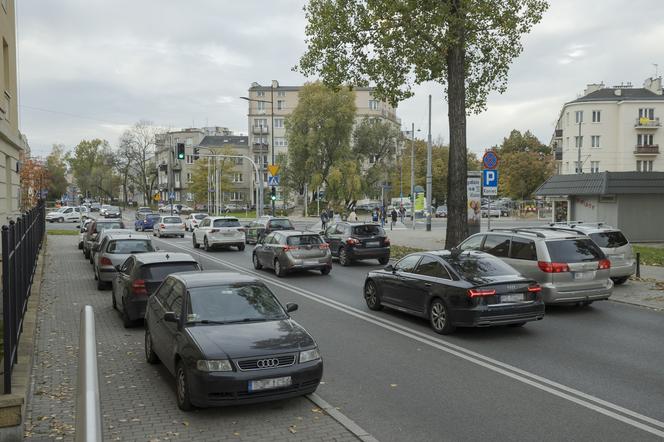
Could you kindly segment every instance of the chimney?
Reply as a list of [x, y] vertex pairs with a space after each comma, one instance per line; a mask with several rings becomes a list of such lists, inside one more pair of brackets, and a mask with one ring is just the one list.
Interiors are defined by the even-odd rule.
[[589, 94], [604, 88], [604, 84], [603, 82], [598, 84], [599, 83], [588, 84], [583, 94], [585, 96]]
[[661, 95], [663, 94], [662, 85], [662, 77], [652, 78], [653, 77], [645, 79], [643, 87], [646, 89], [656, 94]]

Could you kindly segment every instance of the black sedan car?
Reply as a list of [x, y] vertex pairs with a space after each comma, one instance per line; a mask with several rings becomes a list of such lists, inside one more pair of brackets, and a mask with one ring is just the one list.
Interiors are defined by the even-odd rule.
[[313, 393], [321, 381], [323, 365], [316, 343], [309, 333], [292, 319], [288, 313], [297, 310], [297, 304], [288, 303], [284, 308], [263, 282], [255, 278], [235, 273], [211, 272], [194, 272], [171, 274], [149, 299], [145, 317], [145, 354], [149, 364], [161, 361], [175, 377], [177, 403], [180, 409], [187, 410], [197, 407], [251, 403], [287, 398]]
[[261, 239], [266, 237], [269, 234], [275, 231], [288, 230], [295, 230], [294, 226], [288, 218], [280, 218], [262, 217], [246, 226], [246, 231], [245, 240], [247, 244], [257, 244]]
[[475, 327], [500, 325], [523, 326], [526, 322], [543, 319], [544, 305], [540, 294], [541, 288], [535, 281], [522, 277], [516, 270], [499, 259], [483, 252], [454, 250], [416, 253], [408, 255], [393, 265], [387, 265], [385, 269], [369, 272], [365, 280], [364, 295], [368, 308], [379, 311], [384, 306], [429, 319], [431, 326], [436, 333], [448, 334], [454, 331], [456, 326]]
[[377, 259], [382, 266], [388, 263], [390, 256], [390, 241], [383, 228], [376, 224], [370, 223], [358, 223], [341, 222], [331, 225], [323, 232], [321, 232], [325, 240], [329, 245], [332, 255], [338, 257], [339, 263], [343, 266], [349, 266], [354, 260]]
[[117, 273], [115, 278], [112, 282], [112, 304], [113, 308], [120, 311], [124, 327], [130, 327], [136, 321], [144, 318], [148, 297], [152, 295], [168, 275], [172, 273], [198, 271], [202, 270], [201, 266], [191, 255], [184, 253], [162, 252], [153, 252], [132, 255], [121, 264], [116, 267]]

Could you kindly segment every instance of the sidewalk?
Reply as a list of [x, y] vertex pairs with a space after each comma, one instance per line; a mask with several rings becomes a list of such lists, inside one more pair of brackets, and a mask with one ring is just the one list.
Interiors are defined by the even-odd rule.
[[32, 392], [28, 400], [24, 436], [29, 441], [73, 440], [78, 357], [79, 315], [81, 307], [86, 304], [92, 305], [95, 313], [100, 391], [104, 441], [214, 441], [227, 440], [350, 441], [358, 439], [318, 406], [305, 397], [256, 405], [198, 410], [190, 413], [181, 412], [176, 405], [173, 378], [162, 365], [151, 366], [144, 361], [143, 327], [124, 329], [119, 316], [111, 307], [110, 292], [96, 290], [90, 266], [76, 247], [77, 236], [49, 236], [40, 307], [37, 316], [37, 332], [32, 379]]

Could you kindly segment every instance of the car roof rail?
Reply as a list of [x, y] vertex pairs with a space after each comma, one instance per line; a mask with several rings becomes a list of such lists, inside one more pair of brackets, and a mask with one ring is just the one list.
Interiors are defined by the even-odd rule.
[[604, 222], [589, 222], [578, 220], [580, 221], [571, 221], [559, 222], [551, 223], [550, 226], [561, 225], [568, 225], [572, 227], [579, 226], [593, 226], [600, 227], [613, 228]]
[[567, 227], [552, 225], [547, 225], [549, 226], [545, 226], [539, 227], [542, 229], [554, 231], [565, 231], [577, 233], [581, 234], [585, 233], [581, 231], [574, 228], [576, 226], [571, 226]]
[[[520, 228], [493, 228], [492, 227], [491, 232], [495, 231], [500, 232], [502, 231], [516, 233], [527, 233], [535, 235], [539, 238], [544, 238], [546, 237], [543, 233], [530, 230], [529, 229], [531, 228], [527, 227], [522, 227]], [[538, 227], [534, 227], [532, 228], [536, 228]]]

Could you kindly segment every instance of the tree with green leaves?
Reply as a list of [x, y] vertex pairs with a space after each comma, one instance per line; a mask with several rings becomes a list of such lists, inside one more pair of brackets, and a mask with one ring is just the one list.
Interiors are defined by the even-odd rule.
[[48, 183], [48, 195], [52, 198], [60, 198], [67, 190], [68, 184], [66, 176], [67, 172], [67, 157], [64, 145], [58, 144], [53, 144], [51, 153], [47, 157], [45, 163], [45, 168], [49, 178]]
[[94, 175], [94, 171], [99, 169], [99, 164], [102, 159], [102, 149], [110, 149], [107, 141], [99, 139], [83, 140], [74, 148], [73, 154], [68, 159], [71, 171], [80, 191], [84, 195], [99, 196], [99, 191], [97, 185], [99, 181], [99, 176]]
[[524, 133], [514, 129], [496, 149], [500, 159], [500, 166], [501, 178], [499, 186], [500, 193], [515, 199], [528, 199], [541, 184], [553, 175], [555, 167], [550, 148], [542, 143], [529, 130]]
[[491, 91], [505, 92], [507, 85], [509, 65], [522, 51], [521, 37], [539, 22], [548, 5], [545, 0], [444, 0], [424, 2], [420, 0], [310, 0], [305, 8], [306, 18], [307, 50], [295, 68], [307, 75], [319, 74], [325, 83], [332, 86], [347, 84], [360, 85], [375, 84], [375, 95], [394, 104], [412, 95], [412, 85], [432, 81], [443, 85], [447, 95], [450, 136], [448, 187], [448, 219], [446, 247], [454, 247], [468, 235], [466, 184], [467, 170], [466, 117], [469, 112], [478, 113], [485, 109], [488, 95]]

